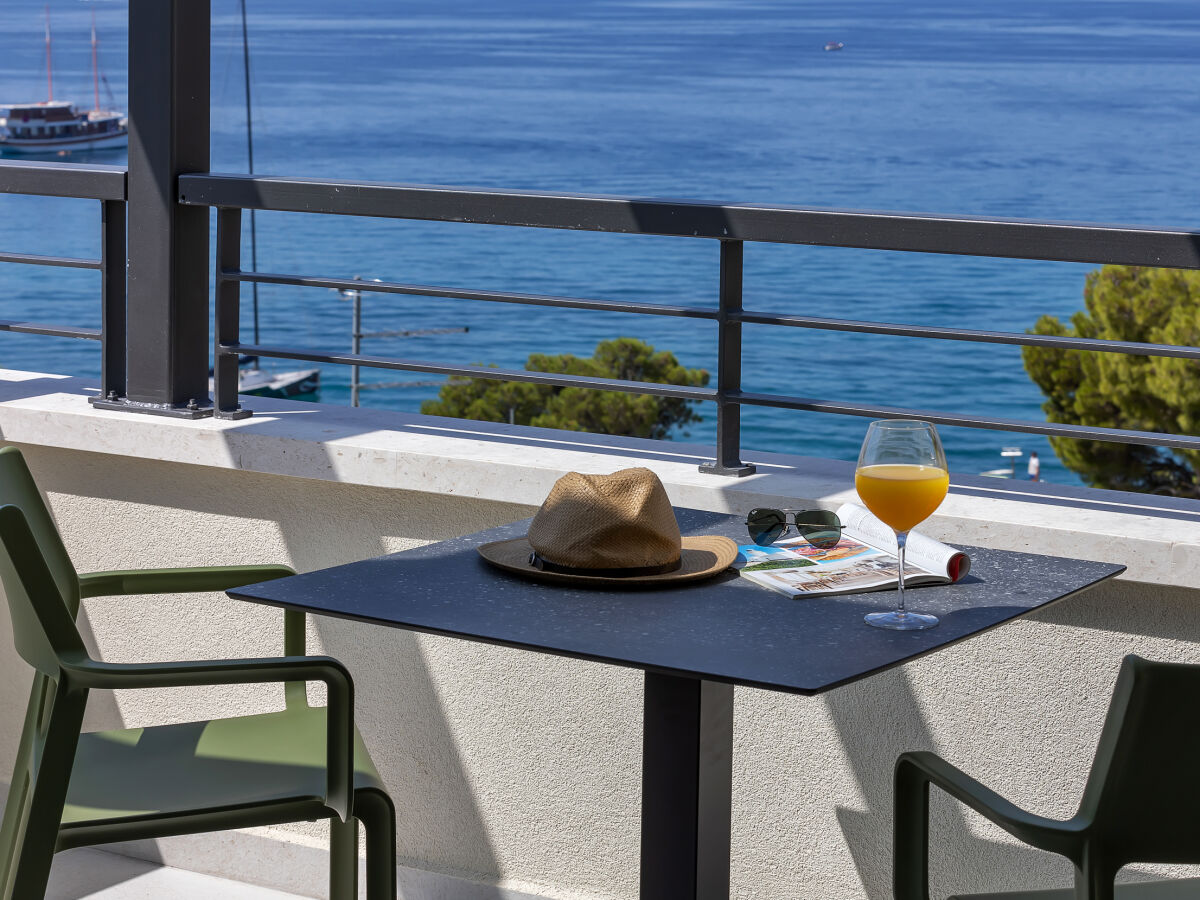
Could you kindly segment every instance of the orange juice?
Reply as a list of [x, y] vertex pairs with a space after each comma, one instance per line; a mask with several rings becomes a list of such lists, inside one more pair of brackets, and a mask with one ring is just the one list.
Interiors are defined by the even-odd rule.
[[942, 502], [948, 490], [949, 479], [947, 470], [935, 466], [908, 464], [882, 464], [860, 467], [856, 472], [856, 490], [862, 501], [876, 517], [899, 532], [907, 532], [934, 512]]

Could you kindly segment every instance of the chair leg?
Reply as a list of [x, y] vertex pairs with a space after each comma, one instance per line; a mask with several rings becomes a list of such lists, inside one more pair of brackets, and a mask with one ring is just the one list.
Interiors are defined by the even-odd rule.
[[1086, 851], [1082, 863], [1076, 867], [1075, 878], [1075, 900], [1114, 900], [1116, 873], [1119, 867], [1113, 867], [1105, 858], [1098, 859]]
[[928, 871], [928, 850], [929, 782], [918, 768], [901, 756], [897, 763], [894, 776], [893, 839], [893, 888], [895, 900], [929, 900]]
[[366, 900], [395, 900], [397, 892], [396, 873], [396, 831], [394, 806], [388, 795], [372, 790], [359, 790], [355, 796], [354, 807], [356, 815], [365, 827], [366, 839]]
[[16, 774], [10, 786], [0, 831], [0, 900], [13, 896], [8, 891], [10, 879], [14, 869], [17, 854], [23, 838], [26, 818], [29, 810], [29, 799], [30, 781], [22, 766], [18, 765]]
[[54, 854], [85, 705], [87, 692], [70, 690], [60, 683], [56, 690], [42, 742], [42, 753], [29, 792], [28, 809], [25, 815], [23, 834], [13, 835], [19, 842], [11, 874], [11, 896], [20, 900], [39, 900], [44, 896]]
[[330, 822], [331, 861], [330, 866], [330, 900], [357, 900], [358, 889], [358, 822], [353, 818], [344, 823], [334, 817]]
[[10, 785], [2, 820], [0, 820], [0, 899], [9, 896], [7, 889], [18, 849], [24, 830], [33, 775], [32, 762], [34, 741], [38, 739], [39, 725], [42, 710], [48, 699], [49, 679], [38, 672], [34, 680]]

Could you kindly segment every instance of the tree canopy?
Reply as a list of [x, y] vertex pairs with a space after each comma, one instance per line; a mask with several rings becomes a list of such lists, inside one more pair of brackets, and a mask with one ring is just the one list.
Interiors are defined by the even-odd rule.
[[[1047, 397], [1043, 408], [1051, 422], [1195, 435], [1200, 424], [1200, 362], [1189, 359], [1024, 347], [1023, 356], [1026, 371]], [[1190, 346], [1200, 346], [1200, 271], [1110, 265], [1088, 274], [1084, 290], [1085, 310], [1073, 314], [1069, 326], [1051, 315], [1041, 316], [1032, 333]], [[1061, 461], [1095, 487], [1200, 497], [1200, 452], [1061, 438], [1049, 439]]]
[[[424, 402], [420, 410], [426, 414], [499, 422], [550, 428], [661, 439], [667, 437], [674, 428], [700, 421], [692, 401], [629, 393], [452, 376], [440, 390], [438, 399]], [[684, 368], [669, 351], [657, 351], [645, 342], [630, 337], [600, 342], [590, 359], [569, 355], [532, 354], [524, 365], [525, 370], [667, 384], [702, 386], [710, 381], [707, 370]]]

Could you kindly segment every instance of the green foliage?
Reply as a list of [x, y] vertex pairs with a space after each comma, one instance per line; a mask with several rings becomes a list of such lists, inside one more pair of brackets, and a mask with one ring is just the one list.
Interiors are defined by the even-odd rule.
[[[1023, 355], [1026, 372], [1048, 398], [1043, 407], [1051, 422], [1195, 435], [1200, 424], [1200, 362], [1185, 359], [1024, 347]], [[1032, 333], [1190, 346], [1200, 346], [1200, 271], [1110, 265], [1088, 274], [1084, 294], [1086, 309], [1073, 315], [1069, 326], [1049, 315], [1041, 316]], [[1051, 437], [1052, 446], [1063, 463], [1096, 487], [1200, 497], [1200, 451], [1189, 451]]]
[[[421, 411], [425, 414], [499, 422], [513, 421], [520, 425], [661, 439], [666, 438], [673, 428], [700, 421], [691, 401], [620, 392], [454, 377], [440, 390], [439, 399], [422, 403]], [[625, 380], [682, 385], [702, 386], [709, 382], [709, 373], [702, 369], [688, 369], [679, 364], [672, 352], [658, 351], [641, 340], [622, 338], [599, 343], [591, 359], [567, 355], [531, 354], [525, 365], [525, 370]]]

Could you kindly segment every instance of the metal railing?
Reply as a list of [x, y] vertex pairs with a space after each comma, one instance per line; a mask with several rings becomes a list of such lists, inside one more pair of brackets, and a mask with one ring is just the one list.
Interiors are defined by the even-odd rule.
[[[251, 414], [238, 404], [236, 360], [240, 354], [314, 362], [637, 393], [717, 404], [717, 444], [715, 461], [700, 468], [716, 474], [739, 475], [754, 471], [740, 459], [740, 407], [749, 405], [881, 418], [916, 417], [939, 424], [1199, 450], [1200, 437], [1030, 421], [743, 391], [741, 385], [743, 323], [913, 337], [1199, 359], [1200, 348], [1120, 341], [862, 321], [745, 310], [742, 303], [743, 245], [747, 241], [1074, 262], [1200, 268], [1200, 232], [1087, 224], [748, 205], [736, 206], [661, 200], [221, 174], [186, 174], [177, 179], [179, 204], [217, 208], [216, 307], [214, 414], [232, 418]], [[717, 241], [720, 249], [719, 303], [717, 309], [333, 278], [316, 275], [249, 272], [240, 267], [240, 213], [248, 209], [690, 237]], [[242, 283], [304, 286], [714, 320], [718, 361], [716, 389], [575, 376], [311, 349], [242, 343], [239, 334], [239, 290]]]
[[[748, 241], [1076, 262], [1200, 268], [1200, 232], [1087, 224], [748, 205], [726, 205], [662, 200], [205, 173], [179, 176], [177, 203], [182, 207], [217, 208], [216, 289], [213, 410], [216, 415], [236, 418], [252, 414], [240, 406], [237, 393], [237, 357], [243, 355], [635, 393], [716, 403], [717, 441], [715, 460], [701, 469], [734, 476], [754, 471], [740, 459], [740, 407], [758, 406], [880, 418], [919, 417], [937, 424], [1200, 450], [1200, 436], [1080, 426], [745, 391], [741, 389], [743, 323], [898, 336], [1171, 357], [1200, 360], [1200, 348], [1195, 347], [854, 320], [747, 310], [742, 305], [743, 246]], [[241, 214], [248, 209], [686, 237], [717, 241], [720, 255], [719, 303], [712, 308], [345, 279], [309, 274], [247, 272], [241, 268]], [[660, 384], [241, 342], [239, 293], [241, 283], [277, 284], [702, 319], [715, 322], [718, 358], [716, 388]], [[127, 175], [120, 167], [0, 161], [0, 192], [99, 200], [102, 214], [102, 253], [95, 259], [0, 252], [0, 262], [98, 270], [101, 274], [102, 329], [0, 319], [0, 330], [101, 341], [102, 349], [102, 395], [117, 407], [149, 412], [125, 401], [127, 343], [132, 361], [152, 352], [127, 327], [125, 260]]]
[[124, 396], [126, 391], [126, 195], [127, 173], [123, 167], [92, 165], [70, 165], [51, 163], [0, 161], [0, 194], [6, 193], [95, 200], [100, 201], [101, 223], [101, 250], [99, 258], [62, 257], [8, 252], [0, 252], [0, 262], [55, 267], [98, 270], [100, 274], [101, 288], [102, 327], [98, 329], [14, 320], [0, 320], [0, 331], [5, 331], [101, 341], [101, 391], [106, 398]]

